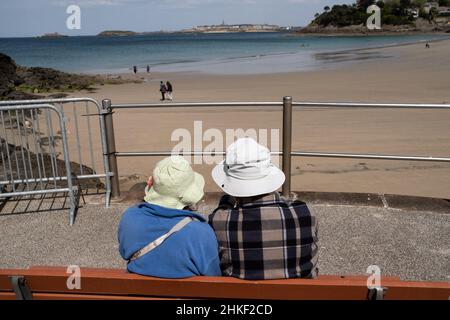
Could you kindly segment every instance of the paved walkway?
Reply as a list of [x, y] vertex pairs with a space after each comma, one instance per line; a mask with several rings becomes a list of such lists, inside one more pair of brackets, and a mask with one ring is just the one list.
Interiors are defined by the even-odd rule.
[[[404, 280], [419, 280], [450, 281], [450, 214], [444, 213], [365, 206], [311, 204], [319, 219], [320, 253], [319, 269], [322, 274], [365, 274], [367, 267], [371, 265], [378, 265], [384, 275], [398, 275]], [[75, 226], [69, 227], [68, 210], [49, 210], [51, 205], [47, 202], [39, 208], [46, 211], [20, 214], [20, 207], [28, 206], [27, 211], [32, 211], [37, 204], [21, 201], [17, 206], [14, 214], [9, 214], [14, 203], [10, 203], [0, 211], [0, 268], [23, 268], [35, 265], [68, 266], [73, 264], [88, 267], [115, 268], [125, 268], [125, 263], [118, 254], [117, 227], [122, 213], [129, 204], [117, 203], [109, 209], [94, 201], [79, 209]]]

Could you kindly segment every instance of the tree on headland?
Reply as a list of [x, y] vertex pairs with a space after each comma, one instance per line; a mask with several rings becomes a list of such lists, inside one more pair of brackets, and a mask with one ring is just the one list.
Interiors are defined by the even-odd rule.
[[380, 0], [375, 3], [379, 8], [383, 9], [385, 6], [385, 2], [381, 0]]
[[367, 14], [365, 11], [361, 10], [355, 5], [348, 6], [350, 5], [334, 5], [330, 10], [326, 11], [324, 7], [325, 12], [315, 18], [314, 22], [318, 25], [323, 27], [332, 26], [343, 27], [353, 25], [359, 25], [363, 23], [367, 18]]
[[[334, 5], [330, 10], [328, 6], [324, 8], [324, 12], [318, 16], [316, 14], [313, 24], [323, 27], [331, 26], [338, 27], [343, 27], [355, 25], [363, 25], [369, 16], [367, 13], [367, 8], [375, 3], [381, 9], [382, 25], [413, 25], [418, 13], [420, 17], [433, 21], [437, 13], [436, 9], [429, 13], [425, 13], [424, 7], [428, 0], [357, 0], [351, 5]], [[450, 3], [450, 0], [441, 0], [439, 5]]]
[[435, 21], [436, 17], [437, 13], [438, 15], [438, 10], [434, 7], [430, 9], [428, 17], [428, 20], [431, 24], [431, 22]]
[[329, 6], [325, 6], [324, 9], [325, 12], [329, 12], [331, 10]]
[[373, 0], [359, 0], [356, 2], [356, 6], [360, 9], [366, 10], [369, 6], [374, 4], [376, 2]]
[[412, 1], [410, 0], [400, 0], [400, 6], [403, 8], [410, 8], [412, 3]]

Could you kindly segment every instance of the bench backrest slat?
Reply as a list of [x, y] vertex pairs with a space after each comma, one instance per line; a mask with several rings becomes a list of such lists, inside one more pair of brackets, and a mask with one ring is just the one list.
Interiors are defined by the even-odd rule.
[[[332, 276], [321, 276], [315, 280], [305, 279], [273, 280], [263, 281], [245, 281], [237, 279], [224, 277], [197, 277], [186, 279], [161, 279], [130, 274], [123, 270], [81, 268], [81, 290], [71, 290], [66, 286], [69, 275], [63, 267], [35, 267], [25, 270], [0, 270], [0, 299], [14, 295], [9, 276], [23, 276], [35, 299], [102, 299], [106, 298], [119, 299], [127, 298], [132, 299], [151, 298], [174, 299], [178, 298], [189, 299], [262, 299], [279, 300], [324, 299], [362, 300], [367, 299], [368, 290], [366, 282], [367, 276], [352, 276], [348, 277]], [[395, 277], [384, 277], [381, 282], [382, 286], [388, 288], [384, 299], [447, 299], [450, 295], [450, 283], [438, 282], [403, 282]]]

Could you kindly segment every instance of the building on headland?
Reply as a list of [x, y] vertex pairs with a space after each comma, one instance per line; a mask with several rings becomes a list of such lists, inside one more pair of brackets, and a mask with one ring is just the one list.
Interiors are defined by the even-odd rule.
[[435, 19], [436, 24], [450, 28], [450, 7], [439, 7]]
[[220, 25], [210, 25], [198, 26], [191, 29], [183, 30], [185, 32], [213, 33], [228, 33], [249, 32], [271, 32], [286, 31], [290, 28], [283, 28], [277, 25], [261, 24], [235, 24], [231, 25], [223, 23]]
[[431, 13], [430, 12], [433, 8], [437, 10], [439, 7], [439, 2], [426, 2], [423, 6], [424, 12], [427, 14]]
[[407, 9], [406, 11], [409, 16], [411, 16], [415, 19], [419, 18], [419, 9], [417, 8], [409, 8], [411, 9]]

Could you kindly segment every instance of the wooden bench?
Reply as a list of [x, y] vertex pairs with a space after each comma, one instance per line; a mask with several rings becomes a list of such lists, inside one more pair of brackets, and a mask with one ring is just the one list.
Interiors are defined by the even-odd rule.
[[[28, 298], [37, 299], [120, 299], [145, 300], [164, 299], [252, 299], [275, 300], [314, 300], [318, 299], [343, 300], [365, 300], [369, 298], [376, 298], [376, 292], [369, 290], [366, 284], [367, 276], [321, 276], [315, 280], [303, 279], [275, 280], [263, 281], [245, 281], [237, 279], [224, 277], [199, 277], [177, 280], [146, 277], [128, 273], [124, 270], [81, 268], [81, 289], [70, 290], [67, 286], [67, 281], [70, 275], [65, 267], [33, 267], [25, 270], [17, 269], [6, 269], [0, 270], [0, 299], [24, 299]], [[450, 293], [450, 283], [442, 282], [405, 282], [395, 277], [382, 277], [381, 286], [385, 289], [379, 297], [388, 300], [419, 299], [449, 299]]]

